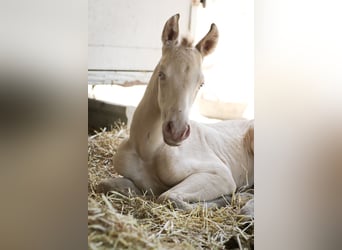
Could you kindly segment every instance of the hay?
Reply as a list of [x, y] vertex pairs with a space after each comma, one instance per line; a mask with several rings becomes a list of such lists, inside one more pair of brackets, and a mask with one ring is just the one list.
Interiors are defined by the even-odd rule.
[[115, 192], [107, 195], [94, 193], [94, 188], [102, 179], [117, 176], [114, 170], [112, 159], [120, 142], [128, 136], [128, 132], [122, 124], [118, 124], [110, 131], [103, 130], [88, 138], [88, 245], [89, 249], [252, 249], [254, 240], [254, 219], [249, 217], [238, 214], [239, 209], [246, 203], [253, 190], [241, 190], [233, 196], [230, 204], [222, 208], [213, 208], [209, 209], [204, 206], [199, 206], [191, 211], [182, 211], [176, 210], [169, 204], [156, 204], [153, 198], [131, 196], [127, 197]]

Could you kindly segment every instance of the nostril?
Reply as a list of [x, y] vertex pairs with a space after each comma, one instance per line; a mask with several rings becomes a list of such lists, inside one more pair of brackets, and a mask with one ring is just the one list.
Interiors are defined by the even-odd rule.
[[190, 125], [187, 125], [187, 129], [186, 136], [188, 137], [190, 134]]
[[166, 127], [166, 131], [168, 134], [172, 134], [173, 124], [173, 122], [171, 121], [167, 123]]

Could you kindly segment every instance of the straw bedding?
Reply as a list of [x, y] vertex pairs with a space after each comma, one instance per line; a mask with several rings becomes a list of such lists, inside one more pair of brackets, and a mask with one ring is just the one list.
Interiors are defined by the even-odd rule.
[[95, 249], [254, 249], [254, 219], [249, 217], [237, 214], [239, 210], [254, 193], [254, 189], [239, 190], [232, 198], [226, 207], [209, 209], [204, 206], [199, 206], [191, 211], [180, 211], [175, 209], [169, 204], [158, 204], [154, 202], [154, 198], [126, 196], [113, 192], [107, 195], [94, 193], [94, 187], [104, 178], [118, 176], [115, 172], [112, 160], [118, 146], [123, 139], [128, 136], [128, 132], [123, 124], [118, 123], [111, 131], [103, 130], [88, 138], [88, 249]]

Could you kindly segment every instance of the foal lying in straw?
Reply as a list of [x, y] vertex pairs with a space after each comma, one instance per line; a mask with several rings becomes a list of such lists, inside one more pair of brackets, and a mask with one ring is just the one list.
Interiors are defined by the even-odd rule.
[[[130, 130], [130, 137], [121, 144], [114, 159], [115, 170], [124, 178], [113, 178], [102, 181], [97, 187], [97, 192], [117, 191], [126, 194], [130, 192], [140, 195], [147, 193], [158, 195], [158, 202], [171, 201], [178, 209], [191, 209], [200, 202], [204, 202], [209, 206], [221, 206], [226, 204], [225, 196], [230, 195], [239, 187], [253, 185], [254, 171], [254, 128], [253, 121], [241, 120], [226, 121], [210, 125], [201, 124], [189, 120], [189, 112], [198, 91], [203, 82], [203, 75], [201, 69], [202, 60], [207, 55], [212, 53], [218, 41], [218, 29], [213, 23], [206, 36], [194, 47], [184, 38], [180, 44], [178, 40], [179, 32], [179, 14], [171, 17], [166, 23], [162, 33], [162, 56], [154, 71], [143, 97], [134, 114]], [[246, 203], [251, 207], [244, 208], [244, 212], [252, 213], [253, 202]]]

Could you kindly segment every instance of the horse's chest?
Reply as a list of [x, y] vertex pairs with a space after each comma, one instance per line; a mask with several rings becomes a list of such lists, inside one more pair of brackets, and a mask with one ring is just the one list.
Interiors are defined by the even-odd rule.
[[171, 187], [177, 184], [187, 177], [187, 176], [191, 174], [192, 170], [192, 166], [191, 162], [193, 161], [192, 157], [189, 155], [186, 157], [183, 153], [177, 152], [164, 151], [159, 154], [155, 159], [155, 166], [156, 172], [160, 181], [167, 185]]

